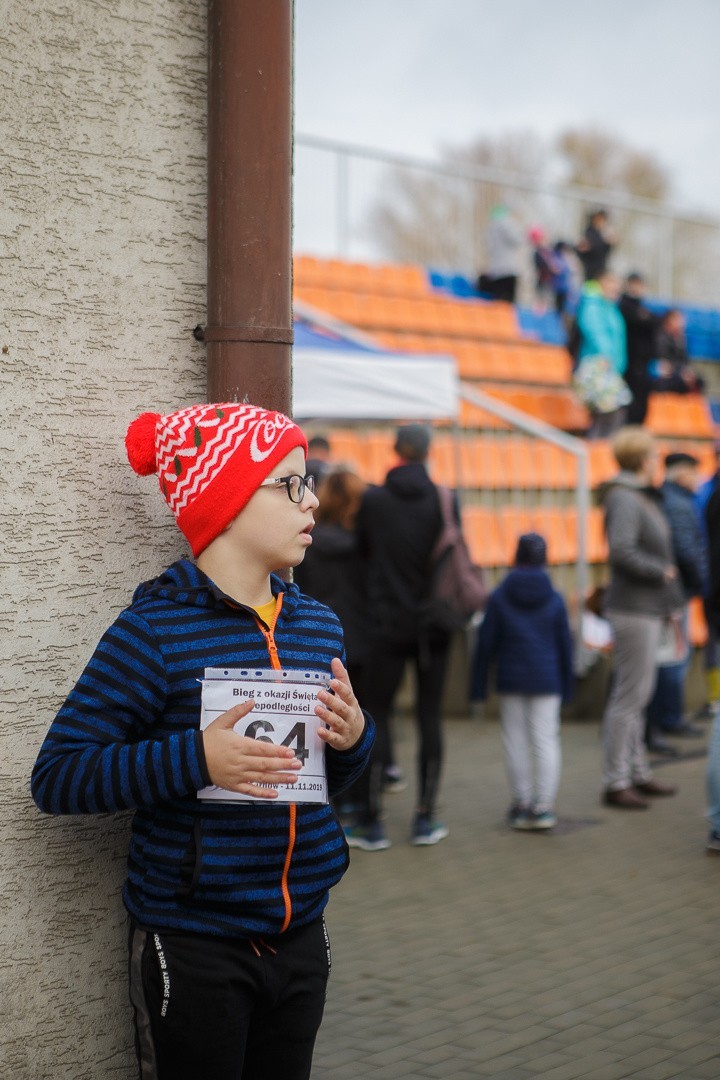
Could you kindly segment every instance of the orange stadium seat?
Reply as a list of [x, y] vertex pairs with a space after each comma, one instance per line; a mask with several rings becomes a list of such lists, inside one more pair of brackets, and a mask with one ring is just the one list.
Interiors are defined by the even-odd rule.
[[602, 440], [589, 442], [589, 461], [590, 483], [591, 488], [596, 488], [599, 484], [608, 480], [617, 473], [618, 467], [609, 442]]
[[431, 291], [424, 268], [413, 265], [375, 265], [332, 259], [321, 259], [305, 255], [295, 255], [293, 261], [294, 282], [297, 287], [317, 287], [339, 290], [345, 289], [390, 296], [408, 296], [429, 295]]
[[473, 460], [475, 468], [473, 481], [478, 487], [496, 490], [505, 486], [506, 482], [503, 459], [500, 442], [495, 439], [488, 439], [480, 437], [474, 440]]
[[608, 555], [607, 542], [604, 527], [604, 513], [601, 507], [592, 507], [588, 513], [587, 524], [587, 537], [588, 561], [595, 564], [606, 562]]
[[[392, 350], [449, 354], [456, 357], [462, 378], [558, 385], [566, 384], [565, 372], [569, 370], [569, 358], [565, 350], [553, 347], [542, 348], [531, 344], [505, 341], [472, 340], [469, 336], [453, 337], [443, 333], [412, 333], [402, 330], [381, 330], [375, 335], [384, 347]], [[427, 316], [428, 326], [432, 320]], [[420, 316], [421, 323], [426, 316]]]
[[714, 430], [708, 402], [705, 398], [697, 395], [654, 394], [650, 396], [646, 424], [654, 434], [707, 439], [712, 438]]
[[463, 524], [463, 530], [471, 556], [474, 562], [483, 567], [494, 567], [504, 565], [505, 554], [500, 532], [497, 515], [494, 511], [481, 507], [466, 507], [462, 512]]
[[369, 433], [365, 438], [366, 454], [367, 481], [374, 483], [382, 483], [393, 460], [393, 454], [394, 432], [388, 431], [377, 431]]
[[422, 267], [413, 265], [382, 265], [377, 267], [369, 267], [370, 277], [374, 288], [389, 295], [408, 296], [415, 296], [431, 293], [426, 273]]
[[330, 434], [331, 449], [333, 461], [338, 463], [352, 465], [359, 474], [364, 477], [366, 472], [364, 445], [361, 437], [356, 431], [334, 428]]
[[498, 513], [498, 520], [500, 529], [502, 549], [504, 556], [503, 561], [500, 565], [508, 566], [512, 565], [516, 549], [518, 537], [524, 533], [532, 531], [532, 514], [528, 509], [511, 506], [507, 506], [500, 509]]
[[533, 453], [529, 451], [530, 440], [512, 436], [503, 441], [505, 478], [508, 487], [520, 489], [530, 489], [538, 486], [539, 472], [537, 466], [537, 459]]
[[551, 444], [538, 440], [530, 447], [528, 452], [532, 454], [536, 463], [538, 478], [536, 486], [556, 490], [573, 489], [577, 482], [577, 465], [575, 456]]
[[478, 439], [466, 435], [459, 439], [458, 451], [459, 459], [459, 476], [458, 481], [460, 486], [465, 487], [478, 488], [483, 485], [478, 480], [478, 456], [477, 449]]
[[462, 426], [468, 428], [491, 429], [491, 430], [504, 429], [508, 429], [510, 425], [496, 417], [480, 407], [473, 404], [465, 400], [461, 400], [460, 405], [460, 417]]
[[547, 509], [535, 509], [532, 513], [532, 521], [534, 530], [544, 536], [548, 547], [548, 561], [553, 565], [561, 565], [573, 563], [577, 558], [577, 524], [575, 515], [562, 508], [549, 508]]
[[434, 438], [431, 446], [429, 462], [431, 475], [435, 481], [445, 486], [456, 487], [458, 482], [457, 469], [457, 459], [454, 437], [447, 435], [439, 435]]
[[538, 395], [538, 403], [539, 415], [546, 423], [566, 431], [585, 431], [589, 425], [590, 419], [588, 411], [575, 397], [572, 392], [559, 390], [551, 393], [545, 393]]

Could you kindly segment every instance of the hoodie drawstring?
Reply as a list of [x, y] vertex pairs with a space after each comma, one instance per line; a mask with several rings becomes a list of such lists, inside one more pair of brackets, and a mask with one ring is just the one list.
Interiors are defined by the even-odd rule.
[[272, 956], [277, 956], [277, 950], [266, 942], [263, 938], [258, 938], [257, 940], [250, 938], [252, 939], [248, 939], [250, 946], [257, 957], [261, 958], [261, 948], [265, 948]]

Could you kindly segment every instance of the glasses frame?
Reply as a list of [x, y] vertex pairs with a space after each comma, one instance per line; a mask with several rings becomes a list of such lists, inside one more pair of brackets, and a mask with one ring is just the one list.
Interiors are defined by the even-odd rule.
[[[306, 491], [310, 491], [314, 495], [315, 487], [315, 476], [307, 473], [304, 477], [299, 474], [290, 474], [282, 477], [275, 477], [264, 480], [258, 487], [277, 487], [284, 485], [289, 499], [293, 504], [297, 505], [301, 504], [305, 496]], [[292, 495], [291, 488], [292, 481], [297, 479], [299, 481], [298, 488], [298, 496], [295, 500]]]

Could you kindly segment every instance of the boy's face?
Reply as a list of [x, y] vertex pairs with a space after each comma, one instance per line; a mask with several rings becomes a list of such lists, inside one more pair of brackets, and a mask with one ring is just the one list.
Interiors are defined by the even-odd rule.
[[[257, 490], [243, 509], [228, 527], [227, 532], [242, 557], [261, 565], [270, 572], [300, 563], [312, 541], [310, 531], [314, 523], [313, 512], [320, 505], [315, 495], [306, 488], [302, 501], [299, 505], [290, 501], [285, 484], [277, 487], [264, 487]], [[305, 456], [302, 448], [296, 447], [268, 474], [268, 479], [295, 474], [305, 476]]]

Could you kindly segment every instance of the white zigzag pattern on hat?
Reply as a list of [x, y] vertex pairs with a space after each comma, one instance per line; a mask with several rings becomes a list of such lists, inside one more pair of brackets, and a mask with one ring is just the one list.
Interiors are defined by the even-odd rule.
[[167, 468], [169, 461], [173, 459], [178, 449], [186, 443], [187, 432], [194, 422], [194, 417], [199, 411], [197, 407], [191, 407], [180, 411], [176, 414], [166, 418], [166, 423], [159, 429], [162, 433], [158, 439], [156, 452], [159, 467], [158, 471]]
[[243, 429], [248, 423], [250, 418], [235, 416], [221, 423], [217, 432], [203, 447], [204, 451], [188, 470], [187, 474], [179, 482], [175, 491], [173, 501], [173, 509], [176, 514], [180, 513], [196, 495], [200, 488], [212, 482], [225, 463], [228, 457], [247, 437], [249, 431]]
[[[223, 441], [212, 440], [207, 444], [208, 450], [212, 450], [211, 456], [204, 454], [189, 468], [186, 477], [182, 478], [176, 489], [175, 498], [177, 500], [175, 512], [179, 513], [193, 498], [201, 486], [211, 483], [227, 459], [228, 451], [232, 453], [252, 433], [256, 454], [251, 450], [251, 456], [255, 461], [263, 460], [276, 448], [289, 422], [283, 418], [283, 422], [273, 421], [271, 425], [275, 430], [275, 437], [263, 452], [256, 447], [258, 433], [267, 422], [264, 418], [265, 410], [255, 409], [249, 414], [243, 414], [226, 422], [220, 421], [217, 437]], [[238, 431], [243, 432], [238, 438]]]
[[197, 407], [190, 407], [167, 418], [167, 422], [161, 429], [162, 433], [158, 440], [156, 452], [159, 473], [169, 482], [174, 483], [179, 479], [171, 466], [176, 454], [185, 444], [187, 440], [187, 434], [193, 425], [195, 416], [198, 411]]
[[[208, 412], [208, 406], [192, 406], [168, 417], [157, 449], [158, 463], [167, 481], [177, 486], [167, 496], [174, 514], [179, 514], [195, 496], [201, 487], [211, 483], [226, 461], [229, 451], [233, 452], [252, 432], [251, 459], [257, 462], [265, 460], [277, 446], [286, 429], [292, 422], [279, 416], [270, 423], [261, 418], [265, 410], [246, 407], [239, 415], [233, 410], [225, 419]], [[200, 448], [187, 446], [189, 434], [195, 425], [205, 429], [206, 440]], [[195, 457], [184, 476], [178, 477], [171, 465], [176, 456]], [[263, 426], [274, 428], [274, 437], [263, 450], [258, 445], [258, 437], [263, 433]], [[217, 429], [212, 435], [206, 430], [213, 427]]]

